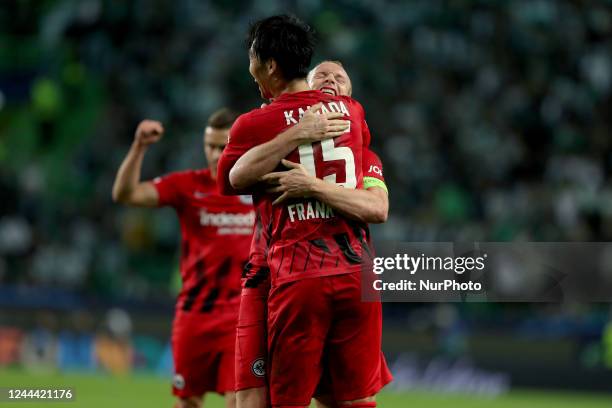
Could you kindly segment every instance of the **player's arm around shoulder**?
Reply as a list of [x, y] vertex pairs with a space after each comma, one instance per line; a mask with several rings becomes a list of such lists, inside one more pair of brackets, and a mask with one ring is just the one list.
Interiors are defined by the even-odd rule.
[[248, 188], [259, 182], [263, 176], [271, 172], [278, 166], [282, 159], [288, 155], [301, 144], [327, 139], [342, 135], [348, 127], [348, 121], [341, 119], [342, 113], [333, 112], [319, 113], [322, 103], [318, 103], [306, 110], [298, 123], [288, 128], [270, 140], [249, 149], [235, 162], [229, 174], [229, 180], [233, 188], [240, 190]]
[[155, 207], [159, 205], [159, 197], [158, 190], [151, 181], [140, 181], [140, 175], [144, 156], [149, 146], [161, 139], [164, 129], [161, 123], [153, 120], [143, 120], [137, 127], [132, 145], [126, 156], [120, 166], [115, 179], [112, 191], [112, 197], [114, 202], [132, 206]]
[[350, 218], [364, 222], [374, 224], [387, 222], [388, 217], [389, 207], [388, 190], [384, 180], [382, 163], [379, 157], [367, 147], [363, 152], [363, 161], [362, 165], [363, 175], [363, 185], [362, 189], [353, 190], [343, 188], [334, 184], [324, 182], [323, 180], [318, 180], [312, 184], [312, 192], [315, 197], [322, 201], [326, 202], [340, 211]]
[[386, 222], [388, 217], [389, 203], [387, 190], [379, 185], [366, 187], [365, 184], [363, 189], [349, 189], [317, 179], [312, 185], [312, 195], [319, 200], [327, 203], [341, 212], [348, 217], [360, 221], [371, 224], [377, 224]]
[[[383, 223], [387, 221], [389, 206], [387, 189], [382, 176], [382, 166], [380, 166], [380, 177], [364, 177], [364, 184], [363, 189], [350, 189], [342, 187], [334, 183], [330, 183], [309, 174], [303, 165], [282, 159], [282, 164], [291, 170], [271, 173], [264, 176], [263, 180], [271, 186], [267, 191], [271, 193], [277, 193], [281, 194], [272, 204], [277, 205], [290, 198], [307, 197], [313, 197], [331, 206], [349, 218], [368, 223]], [[366, 183], [370, 178], [376, 180]]]
[[365, 222], [374, 223], [385, 223], [388, 218], [389, 207], [388, 190], [379, 186], [373, 186], [363, 190], [369, 195], [371, 220]]

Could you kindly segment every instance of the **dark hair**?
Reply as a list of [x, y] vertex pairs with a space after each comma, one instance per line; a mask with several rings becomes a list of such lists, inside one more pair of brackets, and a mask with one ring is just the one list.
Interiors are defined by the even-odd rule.
[[217, 129], [226, 129], [230, 128], [236, 119], [239, 115], [234, 111], [228, 108], [224, 107], [214, 112], [208, 119], [207, 126]]
[[285, 80], [289, 81], [298, 78], [306, 78], [314, 51], [315, 39], [314, 32], [312, 28], [294, 16], [284, 15], [277, 15], [256, 22], [250, 26], [247, 41], [247, 47], [252, 48], [255, 56], [263, 63], [273, 58], [278, 65]]

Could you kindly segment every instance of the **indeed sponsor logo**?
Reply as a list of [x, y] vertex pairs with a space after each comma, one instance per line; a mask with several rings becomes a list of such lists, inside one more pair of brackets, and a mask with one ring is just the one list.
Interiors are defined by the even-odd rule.
[[228, 213], [224, 212], [218, 213], [210, 213], [205, 210], [200, 210], [200, 222], [202, 226], [229, 227], [253, 227], [255, 220], [255, 212], [251, 211], [247, 213]]

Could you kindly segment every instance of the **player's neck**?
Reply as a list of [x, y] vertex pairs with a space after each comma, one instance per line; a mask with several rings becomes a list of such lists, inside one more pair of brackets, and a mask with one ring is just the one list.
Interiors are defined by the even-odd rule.
[[302, 79], [295, 79], [287, 83], [285, 87], [281, 89], [279, 94], [277, 95], [279, 96], [285, 93], [293, 93], [307, 91], [311, 90], [307, 83], [305, 79], [301, 78]]

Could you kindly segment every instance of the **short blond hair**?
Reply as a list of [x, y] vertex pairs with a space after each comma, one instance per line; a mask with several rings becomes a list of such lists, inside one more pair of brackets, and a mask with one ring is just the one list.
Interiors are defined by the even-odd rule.
[[315, 72], [318, 67], [324, 63], [331, 63], [335, 64], [339, 66], [347, 72], [347, 76], [349, 80], [349, 83], [348, 96], [351, 96], [352, 92], [352, 82], [348, 73], [344, 67], [341, 61], [337, 60], [323, 60], [316, 65], [308, 72], [307, 77], [307, 82], [311, 88], [312, 86], [312, 82]]

